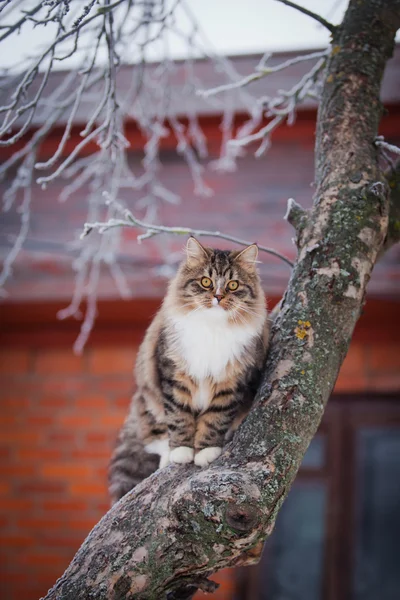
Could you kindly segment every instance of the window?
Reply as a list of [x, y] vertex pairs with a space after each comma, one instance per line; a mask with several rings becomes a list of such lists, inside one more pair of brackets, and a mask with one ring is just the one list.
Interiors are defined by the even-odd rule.
[[400, 398], [372, 399], [334, 397], [331, 400], [318, 433], [311, 443], [294, 484], [278, 516], [274, 531], [266, 543], [260, 564], [243, 570], [240, 600], [377, 600], [398, 600], [400, 587], [399, 552], [400, 520]]

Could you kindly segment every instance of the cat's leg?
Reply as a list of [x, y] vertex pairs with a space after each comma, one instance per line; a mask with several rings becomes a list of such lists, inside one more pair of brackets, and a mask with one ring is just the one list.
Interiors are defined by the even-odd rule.
[[169, 447], [168, 432], [167, 426], [161, 417], [162, 413], [162, 407], [158, 406], [154, 395], [147, 387], [139, 390], [135, 395], [134, 402], [135, 413], [134, 417], [143, 442], [144, 450], [150, 454], [156, 454], [160, 456], [159, 468], [162, 468], [168, 464], [170, 451]]
[[169, 444], [170, 450], [170, 462], [183, 464], [193, 462], [194, 456], [195, 417], [191, 405], [191, 392], [189, 388], [190, 382], [185, 380], [185, 376], [177, 369], [175, 364], [166, 354], [161, 340], [158, 347], [157, 362], [160, 388], [163, 399], [163, 405], [165, 416], [164, 420], [168, 429]]
[[233, 389], [223, 389], [216, 393], [208, 409], [199, 415], [196, 422], [195, 445], [195, 456], [194, 461], [197, 466], [203, 467], [208, 465], [219, 457], [221, 453], [226, 433], [234, 420], [239, 410], [240, 403]]
[[195, 416], [192, 410], [190, 400], [191, 397], [190, 392], [183, 384], [172, 379], [162, 382], [162, 389], [164, 401], [165, 421], [168, 431], [170, 454], [170, 462], [183, 464], [193, 462], [194, 454]]

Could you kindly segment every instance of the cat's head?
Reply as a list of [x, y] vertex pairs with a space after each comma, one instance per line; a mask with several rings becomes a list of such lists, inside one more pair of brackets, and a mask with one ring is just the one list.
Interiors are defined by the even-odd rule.
[[257, 245], [253, 244], [240, 251], [231, 251], [214, 249], [202, 246], [194, 237], [190, 237], [186, 246], [186, 258], [181, 265], [170, 289], [174, 306], [179, 310], [186, 313], [191, 311], [205, 309], [215, 311], [217, 315], [221, 310], [234, 323], [243, 324], [263, 315], [265, 311], [265, 300], [256, 266], [258, 251]]

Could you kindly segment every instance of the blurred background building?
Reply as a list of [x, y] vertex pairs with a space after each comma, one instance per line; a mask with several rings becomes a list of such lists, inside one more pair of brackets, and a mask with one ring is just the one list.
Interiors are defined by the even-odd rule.
[[[57, 320], [57, 312], [68, 304], [73, 288], [70, 241], [85, 219], [82, 190], [61, 205], [57, 200], [63, 182], [58, 181], [36, 194], [31, 230], [7, 286], [9, 295], [0, 304], [0, 531], [0, 596], [9, 600], [35, 600], [44, 595], [66, 568], [85, 536], [108, 508], [107, 465], [116, 436], [124, 419], [134, 387], [132, 369], [141, 338], [160, 303], [183, 246], [182, 238], [136, 243], [136, 231], [124, 229], [119, 261], [133, 294], [130, 300], [120, 300], [107, 271], [100, 276], [98, 318], [82, 356], [73, 355], [72, 346], [81, 326], [79, 320]], [[215, 577], [222, 585], [213, 597], [222, 600], [394, 600], [399, 594], [398, 541], [400, 530], [400, 248], [395, 246], [378, 264], [370, 282], [367, 302], [318, 434], [312, 442], [259, 565], [246, 569], [226, 570]], [[316, 109], [311, 102], [299, 111], [295, 125], [278, 128], [267, 156], [257, 160], [249, 154], [243, 158], [237, 171], [223, 175], [208, 169], [204, 178], [216, 195], [199, 199], [195, 197], [189, 172], [167, 136], [162, 145], [163, 178], [168, 188], [185, 199], [183, 205], [163, 204], [158, 220], [165, 225], [186, 225], [202, 229], [219, 230], [272, 247], [294, 259], [293, 232], [283, 218], [289, 196], [308, 208], [312, 204], [313, 161]], [[388, 142], [400, 143], [400, 47], [388, 65], [382, 92], [386, 110], [379, 130]], [[261, 255], [261, 275], [270, 308], [280, 299], [288, 279], [289, 267], [270, 255]], [[217, 156], [221, 138], [219, 110], [202, 112], [200, 105], [195, 107], [212, 156]], [[132, 144], [128, 159], [134, 166], [142, 156], [135, 122], [126, 129]], [[287, 88], [301, 76], [301, 64], [274, 79], [274, 88]], [[246, 55], [232, 59], [239, 73], [249, 73], [260, 57]], [[55, 128], [42, 149], [43, 159], [52, 154], [60, 139], [60, 131]], [[11, 215], [0, 225], [3, 239], [15, 232], [15, 216]], [[215, 76], [201, 60], [197, 66], [210, 87], [215, 84]], [[68, 143], [68, 150], [78, 142], [78, 121]], [[209, 239], [205, 243], [229, 249], [233, 244]], [[6, 160], [14, 149], [1, 148], [0, 161]], [[275, 57], [279, 63], [292, 55], [282, 52]], [[239, 124], [243, 116], [238, 105], [234, 116]], [[268, 80], [260, 84], [268, 94]]]

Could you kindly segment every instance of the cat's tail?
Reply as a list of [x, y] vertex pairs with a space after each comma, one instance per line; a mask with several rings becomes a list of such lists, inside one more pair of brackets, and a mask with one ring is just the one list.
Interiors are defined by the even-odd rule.
[[145, 451], [143, 444], [137, 434], [135, 422], [129, 415], [119, 434], [114, 452], [111, 459], [109, 467], [109, 491], [112, 504], [116, 502], [128, 492], [151, 474], [158, 468], [159, 460], [159, 456], [155, 454], [150, 454]]

